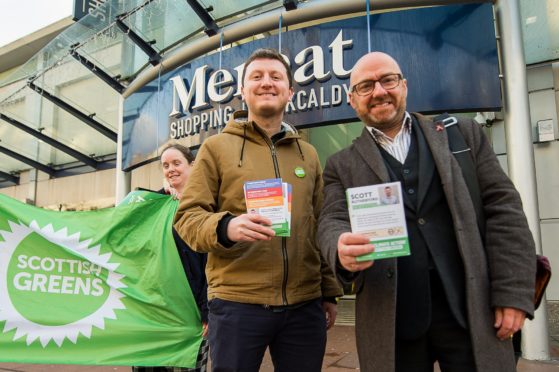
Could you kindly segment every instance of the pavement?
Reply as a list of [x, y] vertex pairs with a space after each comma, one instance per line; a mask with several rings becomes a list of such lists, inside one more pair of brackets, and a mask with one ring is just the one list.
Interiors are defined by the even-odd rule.
[[[347, 372], [359, 370], [359, 367], [356, 350], [354, 333], [355, 329], [353, 325], [337, 325], [328, 333], [328, 339], [322, 371], [333, 372]], [[116, 372], [129, 372], [131, 367], [115, 366], [87, 366], [65, 365], [40, 365], [8, 363], [0, 363], [0, 372]], [[550, 337], [550, 353], [553, 359], [549, 361], [529, 361], [522, 359], [519, 362], [517, 372], [559, 372], [559, 337]], [[262, 372], [272, 372], [273, 368], [270, 357], [267, 353], [260, 370]], [[437, 367], [435, 371], [439, 371]]]

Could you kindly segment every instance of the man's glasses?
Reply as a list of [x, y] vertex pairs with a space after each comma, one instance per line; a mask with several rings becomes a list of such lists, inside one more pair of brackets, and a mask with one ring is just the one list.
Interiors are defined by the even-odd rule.
[[357, 94], [357, 95], [364, 96], [371, 94], [374, 90], [377, 82], [380, 84], [383, 89], [388, 90], [394, 89], [398, 86], [400, 82], [403, 78], [401, 74], [390, 74], [385, 76], [378, 80], [366, 80], [354, 85], [351, 91]]

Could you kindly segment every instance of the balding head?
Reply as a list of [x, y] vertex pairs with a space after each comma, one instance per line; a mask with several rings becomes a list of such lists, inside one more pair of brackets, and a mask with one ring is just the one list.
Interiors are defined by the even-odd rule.
[[[350, 78], [350, 85], [353, 86], [363, 80], [362, 75], [368, 71], [375, 70], [389, 71], [393, 73], [398, 73], [403, 76], [399, 65], [394, 58], [387, 54], [382, 52], [370, 52], [359, 59], [353, 67]], [[378, 81], [378, 76], [377, 79], [373, 79]]]
[[367, 54], [358, 60], [351, 73], [350, 82], [351, 87], [350, 96], [350, 102], [357, 115], [366, 125], [379, 129], [392, 139], [400, 130], [406, 112], [407, 83], [398, 64], [394, 58], [382, 52], [373, 52]]

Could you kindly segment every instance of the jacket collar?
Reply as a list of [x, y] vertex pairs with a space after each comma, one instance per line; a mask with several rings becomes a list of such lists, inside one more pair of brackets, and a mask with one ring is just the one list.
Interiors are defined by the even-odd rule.
[[444, 189], [448, 193], [447, 187], [451, 187], [452, 183], [451, 167], [453, 159], [451, 158], [454, 156], [450, 153], [447, 134], [445, 130], [441, 131], [437, 131], [432, 119], [431, 119], [419, 114], [413, 114], [420, 125], [432, 156], [435, 167], [438, 172]]
[[415, 135], [417, 139], [417, 145], [419, 161], [419, 173], [417, 201], [417, 210], [420, 210], [421, 207], [433, 178], [435, 167], [431, 151], [429, 146], [426, 140], [424, 131], [426, 127], [433, 126], [426, 122], [424, 125], [420, 125], [415, 116], [412, 120], [415, 127]]
[[[267, 133], [253, 121], [248, 121], [248, 111], [244, 110], [238, 110], [232, 114], [223, 132], [242, 136], [246, 136], [252, 140], [256, 140], [268, 137]], [[294, 126], [283, 121], [281, 125], [282, 126], [281, 130], [287, 132], [282, 140], [289, 139], [302, 139]]]

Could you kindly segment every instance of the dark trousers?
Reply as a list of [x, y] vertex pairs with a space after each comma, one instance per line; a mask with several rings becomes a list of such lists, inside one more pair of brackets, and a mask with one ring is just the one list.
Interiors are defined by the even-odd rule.
[[231, 371], [258, 372], [266, 349], [268, 346], [276, 372], [312, 372], [321, 370], [326, 344], [326, 321], [320, 298], [295, 308], [266, 308], [261, 305], [239, 303], [218, 299], [214, 299], [209, 302], [209, 333], [210, 353], [213, 372]]
[[417, 339], [409, 340], [396, 339], [396, 372], [432, 372], [436, 361], [438, 361], [442, 372], [476, 372], [471, 340], [469, 331], [459, 325], [452, 314], [441, 283], [437, 273], [433, 269], [430, 277], [432, 314], [432, 318], [430, 326], [425, 334]]

